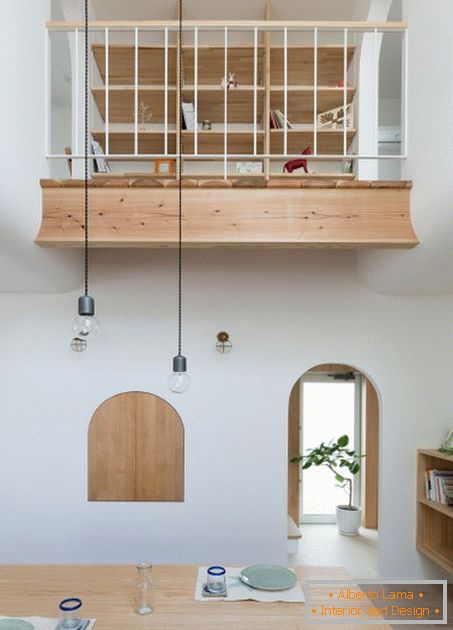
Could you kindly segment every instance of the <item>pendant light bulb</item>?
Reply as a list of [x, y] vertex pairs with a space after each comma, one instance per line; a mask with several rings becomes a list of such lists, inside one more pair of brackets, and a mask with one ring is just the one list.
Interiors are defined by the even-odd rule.
[[168, 379], [168, 385], [170, 390], [175, 393], [185, 393], [188, 389], [190, 385], [190, 377], [187, 371], [187, 361], [185, 357], [181, 355], [177, 355], [173, 360], [173, 370]]
[[85, 294], [79, 298], [78, 305], [78, 316], [75, 318], [72, 329], [76, 336], [81, 339], [94, 338], [98, 336], [101, 328], [99, 320], [95, 316], [95, 305], [94, 298], [86, 294]]
[[99, 321], [96, 317], [92, 316], [84, 316], [78, 315], [74, 320], [72, 329], [76, 336], [84, 339], [97, 337], [100, 333], [101, 326]]

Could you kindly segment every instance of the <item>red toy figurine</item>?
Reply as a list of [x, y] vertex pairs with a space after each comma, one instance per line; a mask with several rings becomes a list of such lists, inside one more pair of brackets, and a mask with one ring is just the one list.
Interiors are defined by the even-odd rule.
[[[285, 164], [283, 168], [283, 172], [292, 173], [295, 169], [303, 168], [304, 172], [308, 174], [308, 167], [306, 159], [296, 159], [289, 161]], [[305, 155], [311, 154], [311, 147], [306, 147], [300, 154]]]

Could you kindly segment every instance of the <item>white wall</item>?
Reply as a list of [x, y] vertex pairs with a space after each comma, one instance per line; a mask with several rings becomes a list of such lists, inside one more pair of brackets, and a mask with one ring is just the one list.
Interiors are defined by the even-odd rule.
[[453, 65], [453, 40], [451, 36], [451, 25], [453, 21], [453, 3], [449, 0], [437, 0], [433, 3], [422, 0], [403, 0], [403, 17], [409, 24], [409, 133], [408, 158], [402, 169], [403, 178], [415, 181], [412, 196], [412, 213], [415, 229], [421, 242], [420, 246], [410, 252], [366, 252], [360, 256], [360, 270], [362, 278], [372, 289], [386, 293], [430, 294], [453, 293], [453, 232], [452, 209], [453, 187], [453, 144], [450, 129], [451, 105], [453, 101], [453, 85], [450, 69]]
[[[175, 256], [170, 252], [104, 252], [95, 256], [92, 285], [104, 331], [83, 356], [69, 351], [70, 327], [78, 292], [55, 296], [1, 296], [3, 322], [15, 322], [2, 342], [3, 358], [0, 478], [7, 481], [1, 485], [0, 562], [128, 562], [150, 557], [159, 562], [223, 562], [284, 561], [286, 549], [286, 484], [287, 402], [293, 382], [312, 365], [332, 361], [361, 367], [376, 383], [382, 402], [381, 567], [384, 575], [415, 576], [423, 571], [414, 547], [415, 501], [415, 448], [437, 445], [451, 425], [452, 375], [451, 320], [453, 297], [385, 297], [363, 288], [355, 279], [354, 256], [346, 252], [187, 252], [185, 343], [193, 384], [187, 395], [179, 397], [166, 391], [166, 379], [175, 349]], [[168, 399], [180, 411], [186, 430], [186, 502], [181, 504], [88, 503], [86, 499], [86, 440], [89, 420], [97, 405], [112, 394], [131, 389], [150, 391]], [[230, 331], [234, 348], [231, 354], [223, 357], [214, 351], [215, 334], [222, 329]]]
[[75, 263], [79, 258], [79, 253], [67, 251], [51, 251], [38, 248], [33, 242], [40, 223], [40, 197], [39, 178], [48, 177], [49, 169], [45, 159], [44, 90], [44, 24], [50, 13], [49, 0], [20, 1], [0, 0], [0, 14], [5, 25], [0, 38], [0, 75], [2, 79], [0, 106], [0, 135], [2, 147], [0, 154], [0, 291], [36, 291], [49, 292], [73, 289], [76, 285]]

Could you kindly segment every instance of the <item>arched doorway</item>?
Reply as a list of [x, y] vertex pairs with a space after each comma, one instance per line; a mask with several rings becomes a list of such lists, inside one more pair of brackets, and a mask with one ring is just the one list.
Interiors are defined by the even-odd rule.
[[[319, 480], [319, 469], [313, 470], [313, 477], [319, 485], [312, 494], [310, 505], [308, 488], [304, 496], [304, 477], [299, 464], [291, 462], [291, 458], [304, 452], [306, 448], [314, 448], [318, 443], [308, 443], [310, 439], [328, 442], [345, 433], [349, 434], [351, 443], [357, 451], [365, 454], [359, 479], [356, 485], [355, 502], [361, 506], [363, 511], [362, 526], [368, 529], [377, 529], [378, 523], [379, 412], [379, 402], [376, 390], [372, 382], [362, 371], [351, 365], [331, 363], [317, 365], [305, 372], [295, 383], [290, 393], [288, 412], [288, 514], [292, 522], [298, 527], [301, 523], [303, 536], [303, 523], [334, 523], [334, 509], [328, 510], [325, 506], [326, 502], [333, 493], [332, 488], [335, 484], [332, 477], [328, 478], [328, 486], [323, 487]], [[350, 408], [342, 414], [334, 412], [335, 419], [349, 414], [350, 420], [339, 422], [338, 427], [331, 417], [323, 419], [324, 399], [331, 396], [334, 405], [345, 399]], [[315, 419], [316, 425], [309, 435], [304, 424], [308, 419], [310, 413]], [[317, 400], [320, 408], [319, 413], [311, 413]], [[325, 501], [314, 501], [321, 495]]]

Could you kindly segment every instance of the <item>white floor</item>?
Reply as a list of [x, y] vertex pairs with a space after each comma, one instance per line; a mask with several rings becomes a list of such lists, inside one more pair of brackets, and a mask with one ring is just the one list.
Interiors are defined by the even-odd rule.
[[299, 541], [299, 549], [297, 554], [289, 554], [288, 559], [289, 565], [336, 566], [340, 566], [346, 569], [353, 577], [364, 578], [374, 578], [379, 576], [378, 569], [378, 531], [361, 528], [359, 536], [351, 537], [343, 536], [339, 534], [335, 524], [306, 524], [299, 527], [303, 537]]

